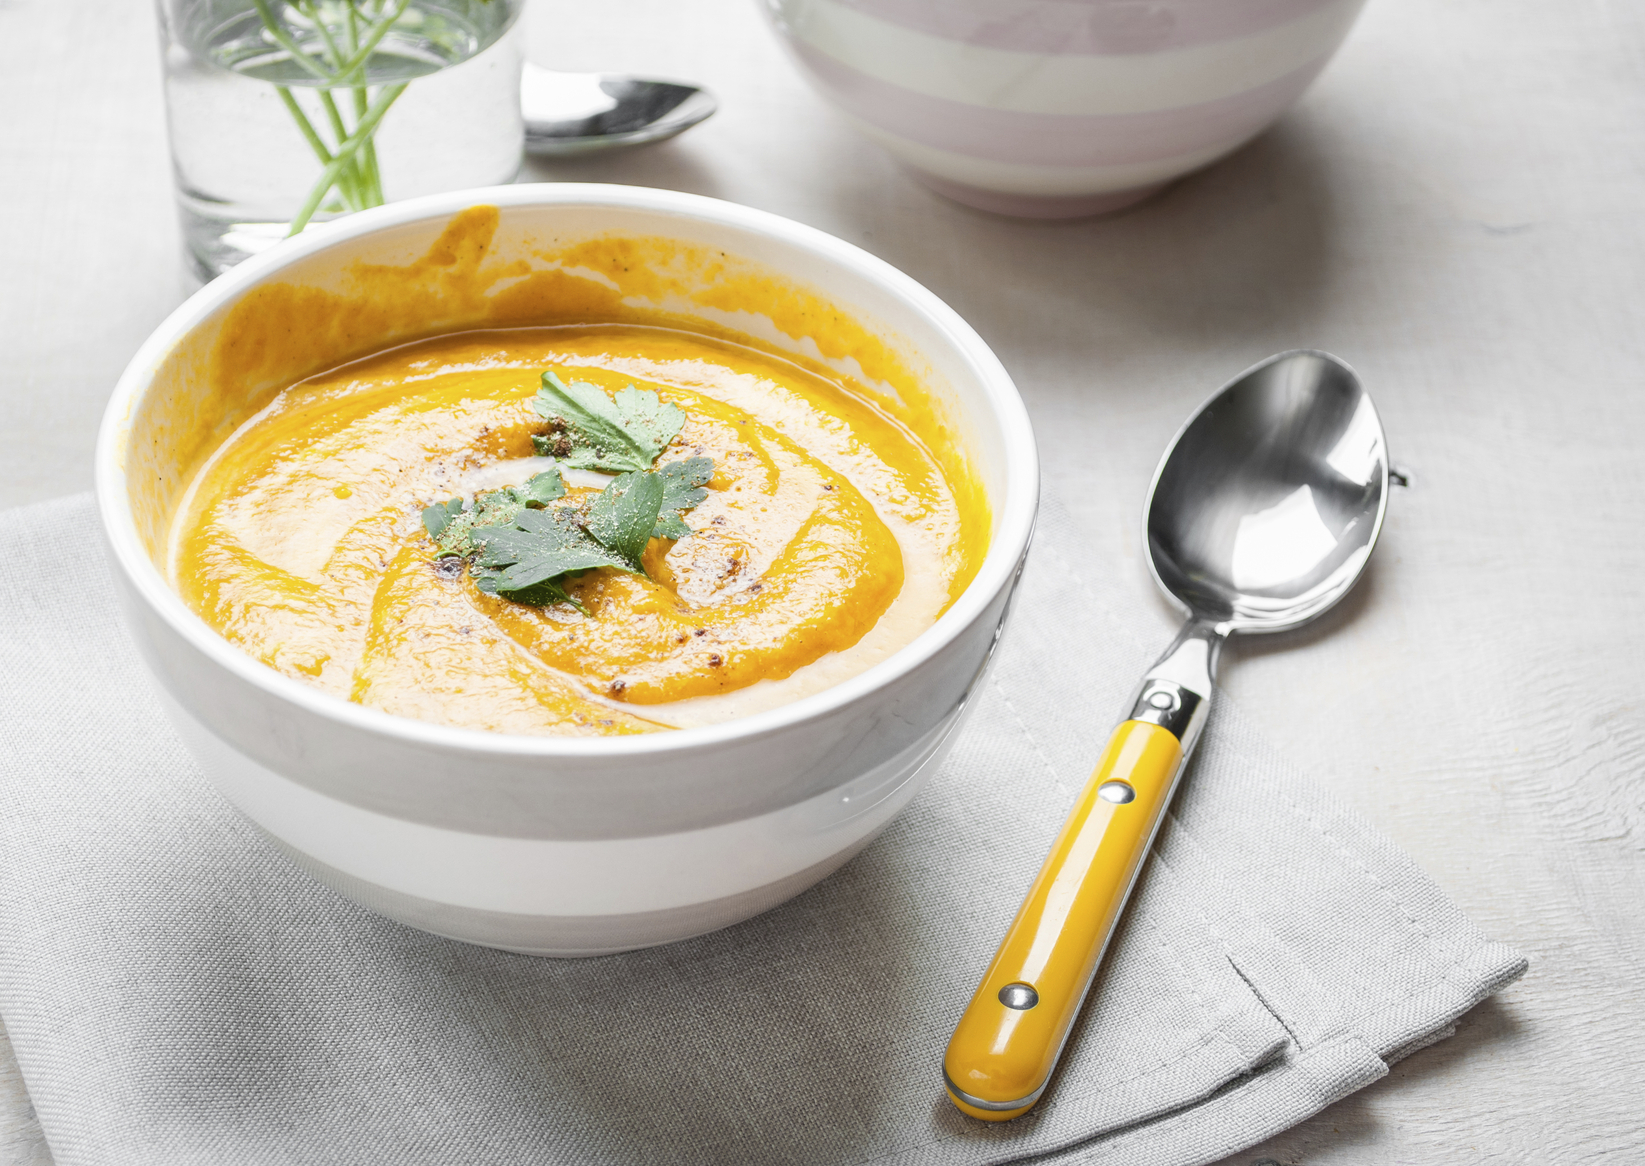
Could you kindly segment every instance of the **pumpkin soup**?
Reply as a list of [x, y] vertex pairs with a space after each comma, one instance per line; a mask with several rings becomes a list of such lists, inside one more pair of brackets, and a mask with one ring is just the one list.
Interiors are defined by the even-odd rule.
[[273, 668], [339, 696], [401, 716], [514, 734], [620, 734], [712, 723], [786, 703], [844, 680], [883, 660], [930, 627], [963, 588], [986, 550], [987, 516], [970, 510], [973, 484], [951, 482], [924, 437], [841, 382], [763, 351], [676, 329], [627, 323], [468, 332], [421, 340], [292, 384], [236, 430], [197, 472], [170, 528], [170, 576], [185, 602], [228, 639]]

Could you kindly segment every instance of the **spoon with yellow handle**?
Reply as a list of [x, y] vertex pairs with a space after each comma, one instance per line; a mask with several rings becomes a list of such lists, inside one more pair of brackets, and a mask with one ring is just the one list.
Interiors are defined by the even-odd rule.
[[1148, 559], [1155, 581], [1189, 618], [1169, 649], [1146, 673], [949, 1042], [943, 1065], [948, 1095], [963, 1112], [983, 1120], [1004, 1121], [1028, 1111], [1043, 1094], [1209, 711], [1220, 648], [1233, 632], [1274, 632], [1297, 627], [1324, 612], [1351, 589], [1370, 557], [1384, 518], [1389, 479], [1385, 435], [1372, 401], [1349, 366], [1324, 352], [1301, 350], [1275, 355], [1241, 374], [1207, 401], [1177, 434], [1155, 474], [1145, 511]]

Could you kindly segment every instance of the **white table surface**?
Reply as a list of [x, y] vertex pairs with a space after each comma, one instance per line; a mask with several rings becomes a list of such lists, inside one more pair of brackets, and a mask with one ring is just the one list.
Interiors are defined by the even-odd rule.
[[[1341, 55], [1295, 111], [1245, 151], [1120, 218], [1030, 225], [969, 212], [925, 192], [806, 91], [761, 24], [753, 0], [537, 0], [527, 16], [532, 56], [554, 67], [652, 72], [700, 79], [722, 95], [723, 112], [676, 144], [528, 175], [663, 186], [739, 200], [821, 227], [883, 256], [941, 294], [975, 325], [1012, 371], [1035, 418], [1050, 485], [1089, 526], [1092, 569], [1125, 571], [1148, 588], [1139, 559], [1139, 505], [1160, 450], [1183, 418], [1219, 381], [1273, 350], [1325, 346], [1357, 365], [1372, 389], [1411, 487], [1393, 496], [1382, 547], [1358, 591], [1313, 631], [1233, 647], [1224, 684], [1282, 746], [1394, 837], [1489, 932], [1531, 955], [1529, 976], [1463, 1019], [1455, 1036], [1398, 1064], [1386, 1079], [1234, 1161], [1324, 1164], [1645, 1160], [1645, 710], [1645, 5], [1633, 0], [1374, 0]], [[192, 288], [179, 259], [150, 6], [135, 0], [8, 0], [0, 14], [0, 505], [87, 489], [93, 432], [111, 384], [142, 339]], [[2, 1036], [0, 1040], [0, 1166], [51, 1161]]]

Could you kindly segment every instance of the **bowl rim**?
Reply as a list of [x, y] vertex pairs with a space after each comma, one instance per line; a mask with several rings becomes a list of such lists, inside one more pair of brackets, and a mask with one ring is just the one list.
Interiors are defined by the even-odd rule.
[[[144, 604], [188, 645], [253, 688], [340, 727], [454, 753], [541, 758], [629, 758], [694, 751], [767, 735], [819, 719], [900, 680], [938, 654], [979, 618], [1010, 581], [1026, 551], [1039, 503], [1038, 454], [1026, 408], [1003, 364], [972, 327], [934, 293], [884, 260], [819, 229], [756, 208], [686, 192], [598, 183], [542, 183], [466, 189], [391, 203], [321, 225], [245, 261], [203, 286], [166, 318], [137, 351], [119, 378], [100, 423], [95, 452], [95, 497], [114, 560]], [[574, 737], [512, 734], [437, 724], [359, 705], [284, 675], [231, 643], [183, 602], [144, 551], [129, 499], [124, 459], [130, 419], [168, 352], [194, 328], [256, 285], [309, 257], [379, 231], [450, 216], [477, 204], [499, 207], [571, 206], [652, 212], [772, 237], [876, 283], [923, 317], [973, 368], [994, 415], [1004, 456], [1004, 505], [994, 502], [994, 528], [984, 561], [964, 591], [933, 625], [884, 660], [852, 677], [782, 706], [708, 725], [628, 736]]]

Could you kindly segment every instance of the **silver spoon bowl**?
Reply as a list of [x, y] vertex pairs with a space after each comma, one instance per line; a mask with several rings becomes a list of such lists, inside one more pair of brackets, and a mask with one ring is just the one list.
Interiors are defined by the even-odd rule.
[[550, 157], [569, 157], [657, 142], [677, 135], [713, 115], [718, 103], [709, 91], [686, 84], [614, 74], [555, 72], [527, 63], [522, 74], [521, 99], [527, 154]]
[[1158, 585], [1193, 618], [1214, 625], [1221, 633], [1282, 631], [1315, 618], [1348, 592], [1368, 560], [1383, 522], [1389, 479], [1384, 433], [1372, 401], [1351, 369], [1329, 353], [1303, 350], [1278, 354], [1246, 371], [1218, 392], [1182, 427], [1156, 473], [1145, 510], [1149, 564]]
[[1151, 684], [1168, 685], [1182, 704], [1171, 727], [1182, 740], [1185, 764], [1208, 712], [1222, 646], [1235, 632], [1268, 633], [1293, 629], [1321, 615], [1349, 592], [1369, 561], [1385, 515], [1389, 483], [1386, 437], [1372, 400], [1351, 368], [1330, 353], [1297, 349], [1270, 357], [1237, 376], [1200, 407], [1174, 438], [1156, 471], [1145, 508], [1148, 565], [1157, 585], [1189, 617], [1174, 643], [1148, 673], [1141, 691], [1146, 698]]

